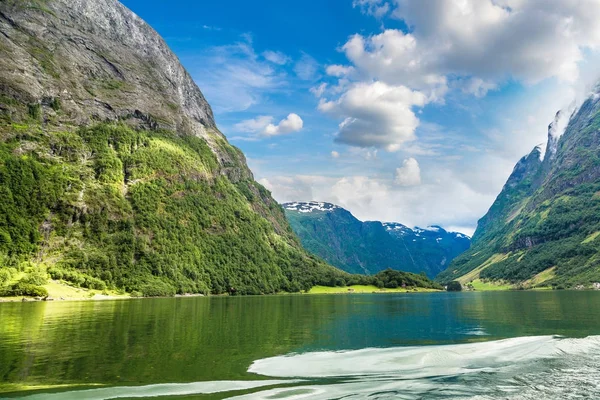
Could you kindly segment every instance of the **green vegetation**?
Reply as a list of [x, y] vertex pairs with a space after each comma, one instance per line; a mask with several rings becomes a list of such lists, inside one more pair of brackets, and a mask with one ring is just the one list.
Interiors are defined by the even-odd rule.
[[588, 101], [573, 119], [559, 143], [556, 155], [549, 155], [541, 162], [538, 149], [520, 161], [498, 198], [486, 216], [481, 219], [470, 250], [455, 259], [450, 268], [436, 278], [440, 283], [459, 279], [464, 285], [479, 278], [487, 282], [501, 282], [519, 288], [553, 287], [559, 289], [580, 286], [589, 287], [600, 281], [600, 158], [597, 151], [600, 146], [600, 140], [597, 133], [600, 128], [600, 113], [596, 104]]
[[[231, 294], [260, 294], [307, 291], [314, 285], [346, 287], [355, 284], [374, 284], [380, 287], [438, 287], [423, 276], [388, 271], [375, 277], [355, 277], [334, 269], [303, 251], [287, 225], [280, 207], [269, 203], [270, 194], [254, 181], [242, 180], [234, 184], [220, 173], [216, 158], [203, 139], [189, 136], [179, 136], [167, 131], [138, 131], [122, 125], [101, 124], [90, 128], [45, 133], [35, 125], [4, 126], [5, 141], [0, 144], [0, 194], [4, 200], [0, 205], [0, 256], [0, 272], [17, 267], [24, 261], [32, 261], [53, 279], [80, 288], [103, 291], [120, 289], [146, 296], [171, 296], [178, 293]], [[31, 272], [25, 281], [4, 294], [19, 295], [31, 290], [22, 284], [43, 285]], [[15, 284], [4, 271], [0, 277], [7, 287]]]
[[447, 291], [452, 292], [458, 292], [462, 291], [462, 286], [460, 282], [456, 281], [452, 281], [447, 284]]
[[[136, 131], [121, 125], [102, 124], [91, 128], [45, 133], [35, 125], [3, 127], [5, 141], [0, 144], [0, 194], [4, 200], [0, 204], [0, 253], [8, 256], [1, 267], [12, 267], [21, 260], [37, 259], [48, 264], [51, 277], [80, 287], [100, 290], [121, 288], [130, 292], [137, 291], [146, 296], [163, 296], [177, 293], [254, 294], [307, 290], [315, 284], [342, 282], [346, 275], [305, 254], [289, 232], [277, 233], [263, 215], [273, 211], [265, 210], [261, 196], [269, 193], [253, 181], [241, 181], [234, 184], [219, 173], [216, 158], [202, 138], [179, 135], [165, 131]], [[284, 215], [278, 208], [272, 218]]]
[[293, 229], [306, 249], [335, 266], [350, 273], [373, 274], [388, 268], [416, 273], [424, 272], [432, 279], [455, 257], [469, 248], [470, 241], [467, 237], [447, 232], [442, 229], [416, 232], [405, 227], [387, 230], [379, 221], [361, 222], [346, 210], [338, 207], [327, 211], [300, 212], [286, 209], [286, 215]]
[[467, 284], [467, 288], [478, 291], [503, 291], [515, 289], [513, 285], [507, 284], [500, 282], [492, 281], [488, 281], [477, 279]]
[[359, 294], [370, 293], [387, 293], [426, 292], [432, 292], [439, 291], [439, 289], [423, 288], [418, 287], [389, 289], [387, 288], [379, 288], [373, 285], [352, 285], [354, 286], [342, 287], [337, 287], [315, 286], [307, 293], [310, 294], [338, 294], [355, 293]]
[[[23, 262], [19, 264], [18, 269], [13, 267], [0, 268], [0, 296], [19, 296], [42, 297], [48, 296], [48, 290], [42, 286], [48, 284], [48, 276], [44, 269], [27, 262]], [[7, 258], [0, 256], [0, 260]]]

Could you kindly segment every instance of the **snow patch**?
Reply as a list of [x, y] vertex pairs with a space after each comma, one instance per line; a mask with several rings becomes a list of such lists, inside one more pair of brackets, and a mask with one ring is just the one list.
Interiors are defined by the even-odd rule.
[[330, 203], [322, 202], [310, 201], [312, 202], [292, 202], [283, 204], [284, 209], [292, 211], [296, 211], [302, 213], [309, 213], [317, 211], [326, 212], [331, 212], [339, 208], [339, 207]]

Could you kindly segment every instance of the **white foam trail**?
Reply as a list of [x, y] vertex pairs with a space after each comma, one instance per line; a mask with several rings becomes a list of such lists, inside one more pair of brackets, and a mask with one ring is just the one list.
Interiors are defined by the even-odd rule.
[[22, 397], [22, 399], [33, 400], [102, 400], [124, 398], [143, 398], [165, 396], [177, 396], [201, 394], [209, 394], [258, 388], [284, 384], [297, 383], [302, 382], [297, 380], [265, 380], [261, 381], [219, 381], [199, 382], [179, 384], [160, 384], [141, 386], [132, 386], [112, 387], [82, 390], [76, 390], [68, 392], [45, 394], [38, 394]]
[[549, 336], [516, 338], [491, 342], [442, 346], [431, 346], [383, 349], [368, 349], [353, 351], [308, 353], [257, 360], [250, 368], [250, 372], [280, 377], [329, 378], [329, 381], [289, 388], [276, 388], [232, 398], [236, 400], [299, 399], [324, 400], [333, 398], [356, 399], [490, 399], [517, 399], [522, 400], [600, 398], [600, 335], [583, 339], [568, 339]]
[[367, 349], [352, 351], [307, 353], [269, 358], [256, 361], [251, 365], [249, 372], [277, 378], [302, 377], [306, 378], [345, 377], [388, 374], [398, 375], [405, 379], [411, 379], [446, 375], [453, 375], [513, 364], [521, 364], [527, 361], [589, 351], [593, 349], [600, 349], [600, 336], [583, 339], [567, 339], [549, 336], [523, 337], [496, 341], [454, 345], [413, 347], [382, 349]]
[[254, 393], [232, 397], [236, 400], [284, 399], [289, 400], [326, 400], [334, 398], [355, 399], [475, 399], [486, 400], [509, 399], [524, 400], [600, 398], [600, 335], [581, 339], [571, 339], [549, 336], [515, 338], [497, 341], [454, 345], [412, 347], [332, 352], [318, 352], [275, 357], [254, 361], [248, 372], [284, 379], [259, 381], [222, 381], [181, 384], [162, 384], [137, 387], [113, 387], [26, 396], [30, 400], [98, 400], [221, 393], [257, 389]]

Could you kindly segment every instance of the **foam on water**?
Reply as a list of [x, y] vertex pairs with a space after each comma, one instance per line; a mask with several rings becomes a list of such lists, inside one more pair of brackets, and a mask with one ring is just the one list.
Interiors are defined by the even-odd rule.
[[583, 339], [571, 339], [549, 336], [537, 337], [523, 337], [490, 342], [442, 346], [430, 346], [384, 349], [368, 349], [353, 351], [308, 353], [258, 360], [250, 368], [250, 372], [277, 377], [330, 378], [338, 380], [332, 384], [306, 385], [296, 388], [296, 393], [287, 388], [278, 388], [234, 398], [238, 400], [251, 399], [284, 398], [289, 399], [374, 398], [419, 399], [423, 398], [484, 399], [561, 399], [600, 398], [600, 335]]
[[278, 380], [203, 382], [184, 384], [164, 384], [135, 387], [117, 387], [81, 390], [52, 394], [41, 394], [24, 397], [30, 400], [55, 399], [90, 399], [95, 400], [219, 393], [226, 397], [228, 393], [242, 390], [255, 392], [229, 398], [239, 400], [262, 399], [309, 399], [322, 400], [335, 398], [354, 399], [478, 399], [482, 400], [505, 399], [565, 399], [600, 398], [600, 335], [581, 339], [570, 339], [552, 336], [514, 338], [497, 341], [452, 345], [390, 348], [386, 349], [374, 348], [351, 351], [317, 352], [274, 357], [255, 361], [249, 368], [249, 372]]
[[584, 353], [596, 349], [600, 349], [600, 336], [583, 339], [567, 339], [550, 336], [515, 338], [497, 341], [454, 345], [409, 347], [384, 349], [366, 349], [354, 351], [326, 352], [309, 353], [276, 357], [255, 361], [250, 368], [250, 372], [267, 376], [283, 378], [288, 377], [300, 377], [311, 378], [357, 376], [389, 374], [400, 375], [404, 378], [418, 378], [465, 373], [508, 365], [521, 364], [531, 360], [556, 357], [566, 354]]

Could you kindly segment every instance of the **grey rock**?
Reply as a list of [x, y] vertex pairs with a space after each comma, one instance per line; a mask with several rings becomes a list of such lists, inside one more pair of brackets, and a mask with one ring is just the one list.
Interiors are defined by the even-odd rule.
[[[0, 2], [0, 89], [20, 102], [41, 104], [44, 118], [67, 125], [85, 125], [100, 121], [122, 121], [136, 127], [173, 130], [182, 135], [195, 135], [205, 139], [217, 157], [223, 172], [234, 181], [252, 177], [241, 152], [233, 150], [216, 126], [211, 108], [190, 75], [157, 32], [140, 18], [116, 0], [5, 0]], [[50, 103], [59, 98], [62, 113], [54, 113]]]

